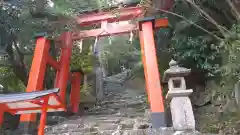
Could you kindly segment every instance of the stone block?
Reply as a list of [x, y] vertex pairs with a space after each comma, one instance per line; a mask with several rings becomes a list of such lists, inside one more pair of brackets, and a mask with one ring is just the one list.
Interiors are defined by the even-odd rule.
[[187, 89], [189, 90], [169, 90], [166, 96], [167, 99], [170, 99], [174, 97], [188, 97], [192, 92], [193, 94], [193, 90], [191, 89]]
[[177, 131], [191, 130], [195, 130], [195, 120], [191, 103], [190, 99], [187, 97], [174, 97], [171, 101], [170, 105], [172, 118], [173, 126], [173, 128]]

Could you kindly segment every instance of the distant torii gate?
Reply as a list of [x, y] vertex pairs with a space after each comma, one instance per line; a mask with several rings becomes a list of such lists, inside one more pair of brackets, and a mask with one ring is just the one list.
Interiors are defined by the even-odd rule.
[[[40, 121], [39, 130], [38, 135], [43, 135], [46, 121], [46, 113], [50, 111], [65, 111], [65, 102], [67, 82], [68, 80], [72, 80], [71, 100], [71, 104], [72, 108], [71, 111], [76, 113], [78, 110], [79, 99], [80, 89], [80, 81], [81, 73], [75, 71], [72, 73], [69, 72], [70, 66], [70, 60], [72, 53], [73, 41], [91, 37], [101, 37], [120, 34], [129, 33], [133, 31], [139, 31], [140, 41], [141, 45], [142, 59], [144, 65], [144, 69], [146, 84], [146, 88], [150, 105], [152, 118], [152, 122], [153, 128], [165, 127], [164, 102], [163, 100], [157, 61], [155, 45], [154, 38], [154, 28], [168, 27], [168, 20], [164, 18], [162, 19], [156, 19], [153, 17], [149, 17], [141, 20], [136, 24], [126, 24], [122, 25], [118, 24], [115, 28], [108, 29], [106, 24], [110, 23], [122, 21], [126, 21], [130, 20], [134, 18], [139, 18], [143, 17], [144, 12], [144, 8], [140, 7], [128, 7], [117, 10], [117, 15], [107, 12], [94, 13], [83, 15], [76, 17], [76, 22], [81, 26], [89, 26], [95, 24], [102, 24], [100, 29], [87, 30], [78, 32], [65, 32], [58, 38], [56, 40], [61, 42], [60, 46], [61, 50], [60, 60], [56, 60], [49, 55], [50, 41], [47, 37], [43, 35], [39, 35], [36, 40], [36, 46], [29, 76], [28, 84], [26, 92], [31, 92], [35, 90], [39, 91], [43, 90], [43, 83], [47, 65], [53, 66], [52, 67], [57, 70], [54, 88], [60, 88], [59, 97], [60, 95], [61, 103], [57, 108], [49, 110], [47, 107], [43, 109]], [[26, 110], [21, 116], [21, 125], [28, 126], [24, 128], [29, 128], [30, 124], [36, 123], [36, 113], [40, 111], [36, 111]]]

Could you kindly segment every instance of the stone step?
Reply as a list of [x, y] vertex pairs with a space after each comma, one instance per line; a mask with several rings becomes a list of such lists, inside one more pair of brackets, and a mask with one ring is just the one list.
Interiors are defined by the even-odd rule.
[[[94, 132], [99, 131], [104, 131], [108, 130], [112, 131], [113, 130], [117, 130], [119, 126], [123, 128], [120, 129], [126, 130], [130, 130], [130, 129], [146, 127], [146, 123], [139, 121], [137, 121], [138, 118], [138, 120], [142, 119], [143, 114], [139, 114], [134, 117], [123, 116], [120, 112], [119, 116], [118, 114], [107, 116], [108, 115], [96, 117], [98, 116], [94, 115], [96, 116], [88, 116], [83, 119], [79, 119], [66, 121], [66, 123], [58, 124], [58, 125], [46, 128], [46, 132], [50, 134], [50, 133], [54, 134], [57, 133], [62, 134], [66, 132], [82, 132], [86, 133], [94, 131]], [[149, 127], [148, 124], [147, 127]]]
[[[44, 135], [60, 135], [58, 134], [65, 135], [200, 135], [200, 133], [195, 131], [182, 132], [178, 131], [176, 132], [172, 129], [174, 128], [162, 128], [160, 129], [145, 129], [127, 130], [112, 130], [96, 131], [92, 131], [88, 132], [84, 131], [69, 131], [54, 133], [47, 133]], [[207, 135], [206, 133], [205, 135]]]

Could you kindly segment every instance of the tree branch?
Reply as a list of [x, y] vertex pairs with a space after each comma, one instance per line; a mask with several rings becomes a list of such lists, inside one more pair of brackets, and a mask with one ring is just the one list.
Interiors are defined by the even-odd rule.
[[230, 35], [230, 32], [224, 27], [219, 24], [206, 12], [202, 9], [196, 4], [195, 4], [193, 0], [187, 0], [185, 1], [189, 3], [194, 7], [208, 19], [206, 20], [208, 20], [217, 27], [220, 32], [221, 32], [222, 36], [226, 37], [226, 33], [227, 31]]
[[[221, 41], [224, 39], [220, 37], [204, 28], [194, 22], [189, 20], [185, 17], [176, 13], [162, 9], [155, 8], [154, 10], [164, 12], [162, 13], [166, 13], [180, 18], [184, 20], [190, 24], [196, 27], [212, 36], [218, 40]], [[146, 5], [141, 5], [144, 6]], [[147, 5], [149, 5], [148, 3]], [[151, 8], [153, 8], [152, 6]]]
[[209, 34], [214, 37], [218, 40], [220, 41], [223, 40], [223, 39], [219, 37], [215, 34], [202, 27], [194, 22], [189, 20], [183, 16], [172, 12], [160, 9], [157, 10], [173, 15], [182, 19], [194, 26]]
[[229, 5], [231, 8], [235, 16], [238, 21], [240, 20], [240, 14], [237, 9], [234, 5], [231, 0], [226, 0]]

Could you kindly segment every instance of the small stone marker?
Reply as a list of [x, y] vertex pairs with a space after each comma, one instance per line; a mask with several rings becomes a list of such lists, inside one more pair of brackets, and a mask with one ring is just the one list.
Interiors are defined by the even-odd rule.
[[171, 99], [171, 101], [170, 106], [174, 130], [179, 131], [191, 130], [195, 130], [195, 121], [191, 102], [188, 96], [194, 91], [191, 89], [186, 89], [186, 85], [185, 81], [184, 76], [187, 76], [191, 71], [191, 69], [184, 68], [178, 66], [176, 61], [172, 60], [171, 60], [169, 64], [170, 68], [168, 69], [164, 72], [163, 80], [164, 82], [168, 82], [168, 86], [169, 90], [166, 96], [167, 99]]

